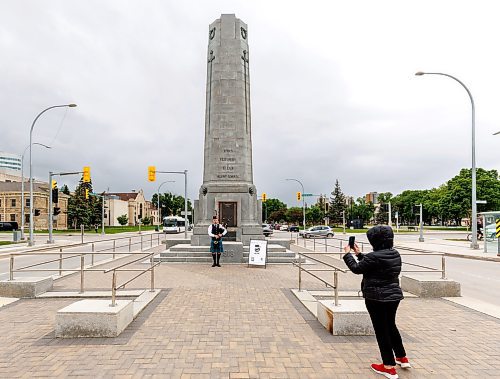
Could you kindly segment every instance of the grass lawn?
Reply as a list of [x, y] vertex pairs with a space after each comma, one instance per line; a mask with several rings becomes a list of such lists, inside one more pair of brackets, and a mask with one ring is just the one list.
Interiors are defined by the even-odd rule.
[[15, 242], [10, 241], [0, 241], [0, 246], [3, 245], [15, 244], [13, 243]]

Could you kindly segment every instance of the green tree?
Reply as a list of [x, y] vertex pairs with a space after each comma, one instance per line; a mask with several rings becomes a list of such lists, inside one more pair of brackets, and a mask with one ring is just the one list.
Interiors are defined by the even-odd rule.
[[278, 222], [282, 222], [286, 220], [286, 213], [287, 209], [285, 208], [273, 212], [270, 214], [268, 214], [268, 219], [271, 221]]
[[[162, 217], [171, 216], [180, 216], [180, 212], [184, 210], [185, 206], [184, 197], [172, 194], [171, 192], [160, 194], [160, 205], [161, 213]], [[152, 202], [154, 205], [158, 205], [158, 195], [155, 193], [152, 197]], [[192, 210], [192, 205], [190, 200], [188, 198], [188, 212]]]
[[306, 209], [306, 222], [314, 224], [317, 224], [322, 222], [324, 217], [324, 213], [321, 209], [321, 208], [315, 205]]
[[302, 224], [303, 216], [303, 208], [301, 207], [292, 207], [287, 209], [286, 214], [286, 221], [293, 224]]
[[152, 224], [151, 223], [151, 217], [143, 217], [141, 221], [142, 224], [147, 226], [148, 225]]
[[118, 217], [117, 216], [117, 220], [121, 226], [124, 226], [128, 224], [128, 217], [125, 213], [124, 215], [122, 215]]
[[[102, 199], [103, 198], [91, 195], [92, 191], [92, 182], [84, 183], [82, 177], [79, 182], [78, 186], [77, 186], [73, 195], [69, 198], [68, 205], [68, 224], [77, 228], [81, 225], [89, 226], [97, 224], [101, 225], [101, 219]], [[85, 197], [86, 190], [88, 190], [89, 195], [87, 200]]]
[[388, 210], [388, 205], [390, 201], [391, 203], [392, 193], [388, 192], [384, 192], [386, 193], [379, 193], [378, 196], [378, 201], [379, 205], [378, 210], [375, 215], [375, 222], [378, 224], [388, 224], [389, 217]]
[[330, 221], [337, 225], [342, 223], [343, 219], [342, 214], [346, 209], [346, 199], [341, 189], [338, 179], [337, 178], [334, 189], [331, 193], [332, 197], [330, 199], [329, 215]]
[[[279, 219], [273, 218], [270, 216], [276, 212], [281, 211], [286, 212], [287, 206], [286, 204], [282, 202], [278, 199], [273, 198], [269, 198], [266, 200], [267, 201], [262, 203], [262, 219], [265, 220], [266, 218], [266, 212], [267, 214], [267, 219], [270, 220], [275, 221], [279, 221]], [[280, 214], [279, 212], [278, 215]]]
[[61, 187], [60, 191], [65, 194], [68, 195], [70, 195], [70, 191], [67, 185], [65, 184]]
[[375, 208], [372, 202], [367, 203], [363, 197], [359, 197], [352, 204], [350, 217], [353, 219], [362, 219], [365, 223], [370, 221], [373, 217]]

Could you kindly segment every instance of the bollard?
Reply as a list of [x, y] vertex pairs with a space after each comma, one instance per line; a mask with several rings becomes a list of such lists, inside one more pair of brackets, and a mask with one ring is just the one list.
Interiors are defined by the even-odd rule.
[[83, 293], [84, 291], [84, 266], [85, 258], [83, 254], [81, 256], [81, 265], [80, 270], [81, 274], [80, 281], [80, 293]]
[[112, 283], [112, 302], [110, 306], [112, 307], [116, 306], [116, 270], [113, 270]]
[[59, 257], [59, 276], [62, 276], [62, 271], [63, 259], [62, 248], [60, 248], [59, 251], [60, 252]]
[[302, 272], [301, 267], [301, 255], [299, 252], [299, 280], [298, 289], [300, 293], [301, 290], [301, 270]]
[[14, 255], [11, 255], [10, 258], [10, 264], [9, 275], [9, 279], [11, 282], [14, 278], [13, 277], [14, 271], [13, 273], [14, 267]]
[[338, 306], [338, 272], [336, 271], [334, 271], [334, 288], [335, 302], [335, 306]]
[[441, 279], [446, 279], [445, 270], [445, 257], [446, 256], [442, 255], [442, 263], [441, 261], [442, 269], [442, 275]]

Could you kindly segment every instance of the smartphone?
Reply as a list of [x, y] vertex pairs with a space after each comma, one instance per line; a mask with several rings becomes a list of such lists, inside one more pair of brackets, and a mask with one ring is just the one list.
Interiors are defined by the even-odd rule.
[[354, 249], [355, 240], [355, 236], [350, 236], [349, 238], [349, 242], [348, 242], [351, 249]]

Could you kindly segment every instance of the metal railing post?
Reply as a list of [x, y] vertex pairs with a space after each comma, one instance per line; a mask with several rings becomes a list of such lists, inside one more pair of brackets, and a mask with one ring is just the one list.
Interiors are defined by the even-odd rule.
[[141, 235], [140, 247], [140, 251], [143, 251], [143, 235]]
[[334, 274], [334, 290], [335, 302], [335, 306], [338, 306], [338, 273], [335, 269]]
[[314, 253], [316, 249], [315, 247], [315, 243], [316, 245], [315, 239], [313, 239], [313, 249]]
[[59, 257], [59, 276], [62, 276], [62, 271], [63, 259], [62, 248], [60, 248], [59, 251], [60, 252]]
[[116, 307], [116, 270], [113, 270], [112, 283], [112, 302], [110, 306], [114, 307], [115, 305]]
[[113, 240], [113, 254], [112, 258], [115, 259], [116, 253], [115, 255], [116, 249], [116, 240]]
[[442, 259], [441, 265], [442, 267], [442, 275], [441, 279], [446, 279], [445, 270], [446, 266], [445, 265], [445, 257], [443, 254]]
[[339, 243], [340, 243], [339, 247], [339, 251], [342, 252], [342, 248], [343, 248], [342, 244], [342, 240], [340, 240]]
[[327, 239], [325, 236], [325, 252], [327, 252]]
[[91, 264], [93, 267], [94, 263], [94, 255], [95, 247], [93, 242], [92, 245], [92, 249], [91, 260]]
[[153, 234], [149, 235], [151, 236], [150, 242], [150, 246], [152, 249], [153, 245]]
[[154, 268], [155, 268], [154, 264], [153, 253], [151, 255], [151, 287], [150, 292], [154, 292]]
[[14, 255], [10, 255], [10, 262], [9, 275], [9, 279], [11, 282], [14, 278], [13, 279], [14, 271]]
[[82, 253], [81, 257], [80, 278], [80, 293], [83, 293], [84, 291], [84, 269], [85, 257]]
[[81, 242], [83, 245], [84, 241], [84, 225], [81, 225]]
[[129, 238], [129, 240], [128, 251], [131, 252], [131, 238]]
[[157, 234], [158, 240], [158, 246], [160, 246], [160, 234]]
[[299, 252], [299, 278], [298, 289], [300, 293], [301, 291], [301, 270], [302, 272], [301, 265], [301, 255]]

